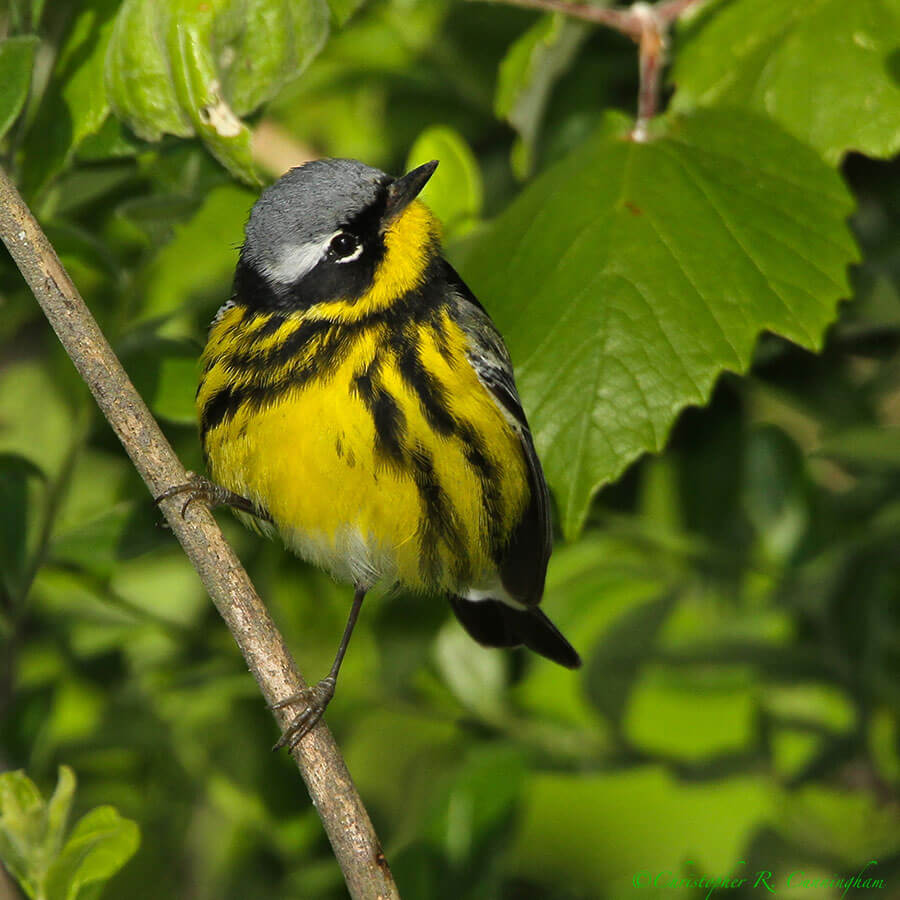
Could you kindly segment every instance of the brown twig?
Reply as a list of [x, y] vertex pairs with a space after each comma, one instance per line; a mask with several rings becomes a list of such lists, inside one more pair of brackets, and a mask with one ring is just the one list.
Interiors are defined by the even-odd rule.
[[22, 900], [22, 895], [19, 891], [17, 886], [10, 875], [6, 871], [1, 862], [0, 865], [0, 900]]
[[[52, 246], [5, 172], [0, 167], [0, 235], [56, 333], [154, 497], [168, 487], [186, 481], [186, 473], [61, 264]], [[236, 641], [268, 704], [272, 705], [306, 687], [281, 636], [240, 563], [205, 506], [195, 504], [187, 520], [180, 515], [182, 503], [176, 497], [161, 505], [167, 520]], [[353, 900], [395, 900], [399, 895], [372, 824], [329, 729], [321, 722], [292, 752], [328, 836]], [[289, 709], [273, 712], [282, 729], [293, 715]]]
[[633, 9], [636, 16], [642, 23], [639, 45], [639, 78], [638, 111], [631, 137], [636, 141], [643, 141], [647, 140], [649, 122], [656, 114], [658, 108], [661, 73], [664, 66], [667, 43], [667, 24], [663, 21], [658, 9], [647, 5], [636, 5]]
[[682, 14], [703, 0], [663, 0], [655, 5], [645, 2], [636, 2], [626, 9], [611, 9], [586, 3], [567, 2], [567, 0], [491, 0], [517, 6], [552, 13], [560, 13], [589, 23], [607, 26], [629, 37], [639, 45], [639, 89], [637, 118], [631, 136], [635, 141], [645, 141], [648, 135], [648, 124], [658, 111], [661, 73], [666, 61], [666, 51], [670, 27]]
[[586, 3], [567, 2], [569, 0], [492, 0], [492, 2], [500, 2], [510, 5], [547, 12], [564, 14], [589, 23], [605, 25], [621, 32], [636, 41], [640, 39], [639, 26], [630, 10], [622, 10], [610, 9]]

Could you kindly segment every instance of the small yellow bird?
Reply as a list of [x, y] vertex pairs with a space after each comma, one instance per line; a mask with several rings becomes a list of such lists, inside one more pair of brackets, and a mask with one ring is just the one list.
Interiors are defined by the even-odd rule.
[[548, 490], [515, 385], [507, 347], [484, 309], [441, 254], [439, 223], [417, 196], [437, 167], [435, 160], [397, 179], [352, 159], [325, 159], [294, 168], [263, 193], [250, 214], [230, 301], [219, 310], [211, 325], [197, 398], [203, 445], [212, 481], [201, 478], [169, 489], [158, 499], [184, 493], [213, 505], [228, 504], [280, 537], [296, 554], [356, 587], [352, 610], [331, 671], [319, 684], [280, 705], [304, 704], [278, 744], [295, 744], [315, 725], [333, 695], [338, 672], [366, 592], [380, 581], [422, 596], [445, 595], [472, 638], [492, 648], [523, 645], [570, 669], [581, 665], [578, 654], [539, 608], [552, 541]]

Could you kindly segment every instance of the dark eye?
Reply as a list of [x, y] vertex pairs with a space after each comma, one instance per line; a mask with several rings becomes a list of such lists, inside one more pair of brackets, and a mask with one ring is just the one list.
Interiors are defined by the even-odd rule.
[[359, 243], [356, 237], [345, 232], [341, 232], [334, 237], [330, 243], [330, 249], [336, 258], [340, 259], [344, 259], [355, 254], [359, 247]]

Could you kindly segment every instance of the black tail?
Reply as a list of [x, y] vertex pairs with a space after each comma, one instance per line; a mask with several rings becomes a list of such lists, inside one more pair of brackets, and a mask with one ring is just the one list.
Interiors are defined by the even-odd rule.
[[450, 596], [450, 602], [457, 617], [465, 629], [478, 642], [489, 647], [512, 647], [522, 645], [561, 665], [572, 669], [580, 667], [582, 662], [578, 654], [547, 616], [536, 606], [520, 610], [494, 599], [472, 601], [456, 596]]

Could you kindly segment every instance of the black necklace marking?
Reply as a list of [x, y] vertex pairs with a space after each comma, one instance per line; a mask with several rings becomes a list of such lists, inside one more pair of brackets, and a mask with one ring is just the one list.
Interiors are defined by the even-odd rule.
[[[469, 423], [453, 415], [445, 386], [426, 368], [419, 353], [416, 330], [427, 327], [439, 351], [449, 359], [449, 344], [443, 317], [452, 310], [447, 285], [462, 282], [449, 265], [439, 257], [431, 263], [421, 286], [403, 296], [389, 307], [348, 323], [335, 318], [302, 321], [277, 344], [264, 350], [253, 349], [264, 337], [275, 333], [288, 319], [281, 310], [256, 308], [243, 324], [250, 325], [259, 314], [267, 317], [263, 325], [252, 330], [239, 349], [225, 354], [220, 361], [240, 379], [212, 395], [202, 409], [201, 428], [203, 437], [246, 405], [256, 413], [277, 402], [285, 392], [333, 375], [355, 341], [368, 329], [378, 328], [386, 338], [372, 362], [352, 379], [352, 388], [372, 416], [376, 437], [376, 454], [384, 464], [407, 472], [414, 480], [423, 506], [423, 529], [419, 536], [423, 577], [436, 579], [440, 564], [438, 545], [443, 540], [457, 563], [456, 575], [463, 581], [470, 563], [454, 506], [440, 484], [430, 452], [420, 444], [409, 447], [406, 417], [393, 396], [384, 386], [381, 370], [389, 353], [432, 428], [442, 436], [459, 438], [467, 462], [477, 475], [482, 496], [483, 518], [481, 523], [496, 559], [500, 559], [505, 548], [499, 472], [479, 432]], [[316, 348], [310, 356], [302, 351], [316, 340]], [[284, 370], [275, 381], [270, 376], [279, 369]], [[304, 362], [289, 366], [295, 356]]]

